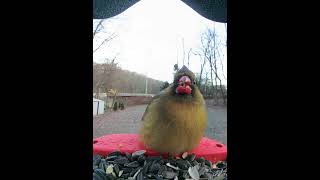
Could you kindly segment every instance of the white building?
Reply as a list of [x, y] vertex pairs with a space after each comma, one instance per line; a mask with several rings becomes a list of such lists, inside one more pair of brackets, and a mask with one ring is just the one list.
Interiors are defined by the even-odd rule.
[[104, 112], [104, 101], [97, 99], [93, 98], [93, 113], [94, 117], [96, 115], [103, 114]]

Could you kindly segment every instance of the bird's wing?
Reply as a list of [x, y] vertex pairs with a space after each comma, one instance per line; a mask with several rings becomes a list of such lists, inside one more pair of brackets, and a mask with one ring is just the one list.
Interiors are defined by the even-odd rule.
[[160, 95], [159, 93], [158, 95], [154, 96], [151, 100], [151, 101], [147, 106], [145, 111], [141, 119], [142, 122], [145, 116], [149, 110], [150, 105], [159, 99]]

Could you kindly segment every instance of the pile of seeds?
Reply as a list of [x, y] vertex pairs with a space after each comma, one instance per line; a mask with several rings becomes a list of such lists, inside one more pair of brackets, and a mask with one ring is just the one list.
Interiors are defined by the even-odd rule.
[[214, 164], [202, 157], [196, 157], [195, 154], [182, 153], [182, 157], [177, 157], [169, 156], [166, 160], [160, 156], [149, 156], [145, 155], [146, 150], [141, 150], [133, 153], [122, 153], [118, 151], [113, 152], [105, 157], [98, 155], [93, 155], [93, 180], [144, 180], [148, 179], [161, 180], [166, 179], [183, 180], [187, 179], [200, 180], [227, 180], [227, 161], [220, 161]]

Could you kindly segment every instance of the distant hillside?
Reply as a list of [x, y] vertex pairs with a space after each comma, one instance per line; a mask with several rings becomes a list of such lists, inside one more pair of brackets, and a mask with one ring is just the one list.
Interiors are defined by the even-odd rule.
[[146, 87], [146, 79], [147, 81], [147, 93], [152, 94], [156, 94], [160, 92], [160, 88], [164, 82], [150, 78], [149, 78], [144, 75], [122, 69], [115, 64], [110, 63], [102, 64], [93, 63], [93, 92], [97, 92], [99, 88], [100, 93], [105, 92], [106, 89], [116, 89], [122, 93], [145, 93]]

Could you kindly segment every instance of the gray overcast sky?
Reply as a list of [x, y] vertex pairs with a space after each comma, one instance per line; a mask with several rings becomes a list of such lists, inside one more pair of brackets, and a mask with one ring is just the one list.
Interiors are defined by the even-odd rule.
[[[101, 41], [114, 32], [117, 37], [103, 46], [99, 50], [94, 53], [93, 58], [95, 62], [100, 63], [106, 58], [111, 58], [118, 54], [117, 61], [121, 68], [143, 74], [154, 79], [165, 81], [172, 82], [173, 66], [178, 60], [180, 68], [182, 65], [183, 52], [182, 43], [182, 37], [184, 42], [185, 56], [185, 65], [187, 61], [187, 54], [189, 49], [199, 50], [201, 41], [200, 42], [201, 33], [208, 27], [215, 27], [221, 41], [226, 45], [226, 28], [225, 24], [214, 22], [203, 17], [179, 0], [142, 0], [119, 15], [104, 21], [104, 32], [98, 34], [94, 41], [94, 49], [99, 45]], [[196, 73], [200, 71], [200, 61], [199, 57], [195, 55], [191, 55], [189, 69]], [[223, 77], [222, 72], [227, 78], [227, 62], [226, 47], [224, 47], [222, 53], [223, 73], [220, 68], [220, 77]], [[99, 20], [94, 20], [94, 27]], [[226, 84], [226, 79], [222, 78], [224, 84]]]

